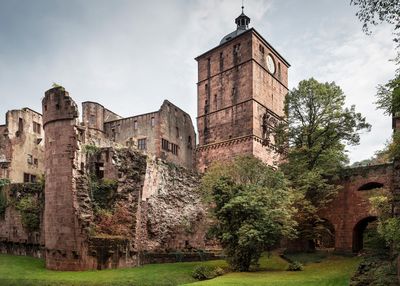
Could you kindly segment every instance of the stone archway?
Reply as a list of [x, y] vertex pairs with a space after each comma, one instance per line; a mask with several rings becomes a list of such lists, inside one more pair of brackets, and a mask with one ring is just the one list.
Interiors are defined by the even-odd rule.
[[377, 216], [368, 216], [358, 221], [356, 225], [354, 226], [353, 231], [353, 253], [357, 253], [361, 251], [364, 247], [364, 233], [369, 223], [371, 223], [377, 220]]

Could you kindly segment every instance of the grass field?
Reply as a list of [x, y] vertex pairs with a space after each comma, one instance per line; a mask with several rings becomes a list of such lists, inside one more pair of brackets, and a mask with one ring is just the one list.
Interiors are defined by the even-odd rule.
[[[299, 261], [308, 262], [303, 272], [286, 272], [287, 262], [278, 256], [274, 255], [269, 258], [265, 257], [261, 258], [261, 271], [246, 273], [229, 273], [217, 278], [206, 281], [196, 282], [191, 276], [191, 272], [198, 262], [186, 263], [156, 264], [136, 268], [96, 271], [72, 272], [60, 272], [45, 270], [43, 260], [28, 257], [0, 255], [0, 286], [13, 285], [17, 286], [32, 285], [38, 286], [51, 285], [69, 286], [76, 285], [121, 285], [125, 286], [144, 285], [250, 285], [273, 285], [279, 286], [294, 285], [298, 286], [307, 285], [326, 286], [330, 285], [335, 286], [348, 285], [349, 278], [355, 269], [359, 260], [355, 258], [332, 256], [325, 258], [314, 259], [311, 255], [292, 257]], [[210, 261], [204, 263], [226, 268], [227, 264], [223, 261]]]

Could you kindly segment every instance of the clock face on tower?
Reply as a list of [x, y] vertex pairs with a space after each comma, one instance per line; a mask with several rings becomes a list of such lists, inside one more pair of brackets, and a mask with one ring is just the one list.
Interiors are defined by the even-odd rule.
[[272, 55], [268, 55], [266, 61], [267, 59], [267, 67], [270, 73], [274, 74], [275, 72], [275, 63], [272, 57], [270, 56]]

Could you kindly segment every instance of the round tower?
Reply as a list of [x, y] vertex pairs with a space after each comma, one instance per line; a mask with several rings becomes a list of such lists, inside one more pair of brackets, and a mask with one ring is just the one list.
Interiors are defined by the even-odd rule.
[[45, 209], [44, 216], [46, 259], [46, 266], [48, 269], [61, 270], [81, 270], [86, 269], [88, 264], [87, 251], [85, 245], [85, 234], [79, 224], [76, 210], [77, 206], [76, 189], [74, 177], [76, 173], [78, 143], [77, 139], [78, 135], [77, 124], [78, 126], [78, 109], [76, 103], [72, 100], [67, 91], [61, 87], [56, 87], [45, 92], [45, 96], [42, 101], [43, 119], [43, 125], [45, 132]]

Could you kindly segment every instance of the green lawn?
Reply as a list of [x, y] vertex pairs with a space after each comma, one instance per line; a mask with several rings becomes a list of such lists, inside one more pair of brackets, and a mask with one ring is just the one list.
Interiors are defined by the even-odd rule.
[[[190, 275], [197, 262], [189, 263], [154, 264], [136, 268], [96, 271], [72, 272], [60, 272], [45, 270], [43, 260], [29, 257], [0, 255], [0, 286], [13, 285], [19, 286], [30, 285], [40, 286], [47, 285], [122, 285], [126, 286], [143, 285], [250, 285], [294, 285], [298, 286], [305, 285], [316, 285], [320, 286], [329, 285], [348, 285], [348, 281], [359, 260], [355, 258], [338, 257], [334, 256], [326, 258], [321, 262], [307, 264], [303, 272], [291, 272], [285, 271], [288, 262], [275, 255], [269, 258], [265, 257], [261, 258], [261, 267], [262, 271], [249, 273], [229, 273], [212, 280], [197, 282]], [[210, 261], [205, 264], [227, 267], [224, 261]]]

